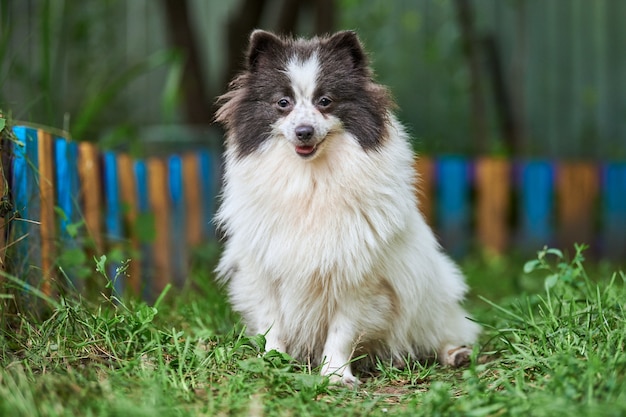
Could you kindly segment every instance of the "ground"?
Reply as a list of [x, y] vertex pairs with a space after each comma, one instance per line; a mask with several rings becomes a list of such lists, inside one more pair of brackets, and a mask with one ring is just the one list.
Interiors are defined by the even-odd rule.
[[[515, 268], [509, 259], [473, 260], [462, 262], [474, 290], [467, 306], [486, 329], [467, 369], [453, 370], [434, 364], [412, 364], [402, 371], [382, 362], [374, 375], [362, 375], [363, 383], [356, 389], [332, 386], [314, 370], [280, 353], [259, 354], [264, 343], [262, 336], [246, 337], [237, 317], [231, 312], [220, 289], [214, 285], [205, 265], [197, 269], [186, 290], [171, 290], [153, 305], [132, 299], [117, 300], [103, 296], [89, 301], [75, 296], [60, 300], [38, 301], [46, 307], [37, 318], [15, 306], [11, 288], [6, 288], [2, 317], [0, 389], [0, 415], [23, 416], [192, 416], [235, 415], [258, 416], [386, 415], [467, 416], [535, 415], [539, 416], [626, 415], [626, 312], [625, 275], [593, 267], [593, 273], [587, 272], [580, 253], [568, 260], [558, 251], [542, 251], [537, 259]], [[505, 296], [501, 294], [523, 288], [528, 292]], [[506, 284], [502, 282], [503, 274], [510, 274]]]

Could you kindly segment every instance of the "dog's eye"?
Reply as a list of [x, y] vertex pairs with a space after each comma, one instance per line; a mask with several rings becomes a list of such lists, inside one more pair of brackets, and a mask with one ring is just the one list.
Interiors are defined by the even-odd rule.
[[277, 105], [279, 109], [288, 109], [291, 105], [291, 103], [289, 99], [287, 98], [281, 98], [281, 99], [277, 101], [276, 105]]
[[329, 97], [324, 96], [319, 99], [318, 104], [320, 107], [325, 108], [331, 105], [332, 101]]

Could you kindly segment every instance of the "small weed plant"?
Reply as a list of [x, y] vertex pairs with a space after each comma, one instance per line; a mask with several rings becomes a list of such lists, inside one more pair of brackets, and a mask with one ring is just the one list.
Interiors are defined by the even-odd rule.
[[[495, 302], [485, 299], [470, 306], [485, 330], [469, 368], [454, 371], [435, 364], [407, 363], [403, 370], [381, 362], [373, 375], [361, 375], [363, 382], [356, 390], [332, 386], [313, 368], [276, 351], [264, 353], [264, 336], [248, 336], [228, 307], [221, 289], [214, 285], [207, 267], [197, 269], [186, 290], [165, 292], [153, 304], [131, 299], [103, 295], [100, 301], [88, 301], [78, 296], [38, 301], [49, 304], [49, 315], [39, 319], [24, 309], [6, 308], [12, 301], [10, 294], [4, 294], [0, 342], [0, 416], [204, 416], [227, 415], [258, 416], [385, 416], [617, 416], [626, 415], [626, 313], [625, 275], [618, 272], [609, 277], [589, 277], [584, 269], [583, 247], [578, 247], [571, 261], [555, 248], [540, 251], [537, 258], [525, 264], [523, 272], [533, 279], [544, 281], [544, 291], [539, 294], [519, 295]], [[98, 275], [106, 274], [106, 257], [96, 260]], [[14, 276], [8, 283], [20, 281]]]
[[499, 316], [487, 332], [493, 334], [492, 344], [498, 352], [496, 361], [472, 368], [468, 373], [494, 395], [502, 397], [502, 410], [511, 415], [577, 416], [582, 415], [626, 415], [626, 292], [625, 288], [626, 278], [623, 272], [614, 273], [607, 279], [594, 280], [588, 276], [584, 267], [583, 246], [577, 246], [573, 259], [569, 262], [560, 250], [546, 249], [539, 252], [537, 258], [524, 264], [524, 272], [544, 279], [545, 292], [541, 294], [517, 297], [502, 305], [485, 300]]

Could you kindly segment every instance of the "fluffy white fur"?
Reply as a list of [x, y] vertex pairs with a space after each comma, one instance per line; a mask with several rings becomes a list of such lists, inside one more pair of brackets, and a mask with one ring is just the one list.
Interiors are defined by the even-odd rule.
[[[232, 305], [242, 314], [250, 334], [266, 333], [266, 349], [284, 351], [299, 359], [322, 365], [321, 373], [350, 386], [356, 382], [350, 362], [355, 353], [401, 362], [409, 356], [414, 359], [436, 356], [442, 363], [454, 365], [468, 357], [470, 349], [461, 347], [475, 342], [479, 328], [459, 305], [467, 289], [460, 271], [441, 251], [435, 238], [418, 210], [415, 189], [414, 156], [405, 131], [392, 114], [388, 116], [387, 135], [378, 149], [365, 151], [353, 135], [341, 129], [341, 121], [331, 115], [321, 115], [308, 100], [318, 75], [315, 57], [308, 62], [294, 62], [287, 68], [297, 99], [293, 111], [273, 125], [272, 136], [251, 154], [239, 157], [233, 145], [237, 138], [230, 135], [227, 140], [223, 199], [216, 222], [226, 230], [228, 237], [217, 272], [227, 282]], [[303, 124], [315, 125], [315, 143], [323, 143], [312, 158], [306, 159], [294, 152], [293, 128]]]

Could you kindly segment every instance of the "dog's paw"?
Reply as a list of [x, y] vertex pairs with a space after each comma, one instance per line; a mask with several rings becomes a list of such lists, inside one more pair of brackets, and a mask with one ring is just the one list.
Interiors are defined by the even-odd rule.
[[331, 385], [342, 386], [351, 388], [355, 388], [359, 385], [359, 380], [353, 375], [350, 368], [345, 366], [343, 367], [331, 367], [327, 365], [321, 370], [321, 376], [327, 376]]
[[353, 389], [357, 388], [361, 382], [352, 374], [346, 375], [333, 374], [329, 376], [329, 381], [331, 385], [342, 386]]
[[265, 336], [265, 342], [264, 344], [265, 348], [265, 352], [268, 353], [272, 351], [281, 352], [286, 352], [285, 342], [283, 344], [282, 340], [272, 333]]
[[459, 346], [457, 347], [453, 347], [446, 350], [443, 356], [442, 361], [443, 364], [450, 367], [457, 368], [465, 366], [470, 363], [471, 357], [472, 349], [466, 346]]

